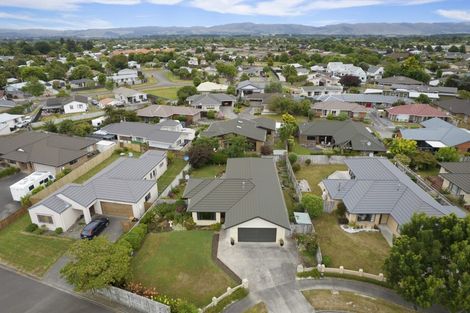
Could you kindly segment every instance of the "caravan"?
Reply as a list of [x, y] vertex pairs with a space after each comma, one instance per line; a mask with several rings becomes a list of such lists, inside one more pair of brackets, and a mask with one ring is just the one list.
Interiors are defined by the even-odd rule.
[[21, 198], [29, 194], [34, 189], [42, 185], [46, 184], [50, 181], [52, 181], [56, 178], [49, 172], [41, 171], [37, 171], [22, 179], [14, 184], [10, 186], [10, 191], [14, 201], [21, 201]]

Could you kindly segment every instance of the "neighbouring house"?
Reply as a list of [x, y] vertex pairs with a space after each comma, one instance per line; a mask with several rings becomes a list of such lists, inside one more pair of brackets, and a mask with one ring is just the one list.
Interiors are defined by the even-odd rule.
[[439, 118], [445, 120], [449, 119], [449, 115], [442, 111], [438, 109], [427, 104], [415, 103], [413, 104], [409, 104], [396, 106], [386, 109], [388, 119], [395, 122], [401, 122], [420, 123], [427, 120], [434, 118]]
[[259, 93], [264, 93], [264, 91], [266, 84], [265, 82], [261, 82], [255, 81], [246, 80], [239, 83], [238, 84], [236, 88], [236, 92], [237, 96], [239, 96], [243, 97], [250, 94]]
[[270, 113], [269, 107], [268, 107], [271, 102], [272, 102], [274, 98], [278, 97], [282, 97], [282, 94], [278, 93], [258, 93], [254, 94], [250, 94], [245, 96], [245, 99], [250, 102], [250, 107], [254, 109], [254, 114]]
[[42, 108], [42, 112], [52, 113], [56, 113], [65, 114], [86, 112], [88, 109], [88, 97], [84, 96], [76, 95], [72, 97], [66, 97], [52, 98], [48, 99], [43, 103]]
[[221, 106], [228, 106], [233, 107], [237, 100], [234, 96], [228, 94], [220, 93], [209, 93], [205, 94], [199, 94], [188, 97], [186, 100], [190, 106], [203, 112], [206, 113], [209, 111], [219, 112]]
[[458, 89], [455, 87], [433, 86], [421, 85], [409, 85], [393, 84], [388, 88], [383, 90], [385, 95], [394, 95], [402, 97], [411, 97], [415, 94], [424, 94], [428, 95], [432, 99], [438, 99], [441, 97], [458, 97]]
[[32, 206], [28, 211], [32, 222], [40, 226], [53, 230], [59, 227], [66, 231], [83, 216], [86, 224], [90, 222], [95, 214], [120, 217], [129, 219], [140, 218], [156, 199], [158, 195], [157, 180], [166, 170], [167, 166], [166, 152], [154, 151], [148, 151], [139, 158], [120, 158], [107, 167], [84, 184], [68, 184], [50, 196]]
[[320, 101], [336, 100], [341, 101], [348, 102], [352, 102], [363, 105], [367, 107], [377, 107], [381, 108], [384, 107], [389, 107], [398, 102], [412, 103], [413, 101], [411, 99], [394, 96], [387, 96], [379, 94], [360, 94], [344, 93], [346, 94], [332, 95], [327, 95], [316, 97], [315, 100]]
[[367, 77], [374, 80], [382, 79], [382, 77], [384, 73], [384, 68], [381, 66], [369, 66], [369, 67], [367, 70]]
[[384, 78], [377, 80], [377, 84], [380, 85], [386, 86], [399, 85], [422, 85], [425, 83], [403, 76], [394, 76], [390, 77]]
[[101, 109], [105, 109], [107, 107], [115, 107], [122, 106], [124, 102], [123, 101], [111, 98], [106, 98], [99, 100], [99, 101], [97, 106]]
[[203, 82], [197, 86], [197, 91], [200, 93], [212, 93], [219, 92], [224, 93], [227, 91], [228, 87], [228, 85], [214, 83], [212, 82]]
[[418, 147], [422, 150], [429, 150], [434, 151], [444, 147], [454, 147], [462, 153], [470, 152], [470, 130], [459, 128], [439, 118], [434, 118], [420, 123], [425, 128], [413, 129], [400, 129], [397, 136], [407, 139], [416, 140]]
[[185, 189], [183, 196], [189, 202], [187, 211], [192, 213], [193, 219], [196, 225], [204, 226], [218, 223], [222, 224], [223, 231], [227, 233], [228, 245], [233, 239], [233, 243], [246, 242], [264, 242], [278, 243], [285, 240], [290, 230], [290, 226], [286, 207], [274, 159], [250, 158], [228, 159], [225, 175], [221, 178], [194, 179], [190, 178]]
[[8, 135], [16, 131], [17, 129], [17, 125], [23, 121], [24, 115], [17, 115], [6, 113], [1, 113], [0, 116], [0, 135]]
[[470, 161], [466, 161], [464, 162], [444, 162], [440, 163], [441, 169], [440, 167], [439, 175], [443, 180], [442, 185], [442, 189], [447, 191], [453, 195], [463, 200], [466, 205], [470, 205]]
[[300, 96], [311, 98], [322, 96], [333, 95], [340, 95], [343, 91], [343, 86], [339, 85], [338, 86], [334, 85], [328, 85], [326, 86], [306, 86], [300, 87]]
[[204, 131], [200, 135], [211, 138], [216, 137], [219, 139], [219, 145], [223, 149], [226, 145], [227, 136], [236, 135], [246, 137], [249, 146], [249, 150], [261, 153], [261, 147], [266, 144], [268, 131], [274, 132], [276, 128], [274, 120], [269, 120], [265, 118], [248, 120], [238, 118], [230, 120], [216, 122], [212, 124]]
[[364, 126], [360, 122], [356, 122], [351, 120], [344, 121], [316, 120], [317, 121], [304, 123], [299, 126], [299, 143], [306, 146], [316, 146], [316, 145], [333, 148], [336, 147], [347, 150], [366, 152], [385, 152], [386, 148], [378, 138], [373, 135], [372, 131]]
[[81, 89], [86, 88], [90, 86], [94, 86], [95, 85], [95, 81], [91, 79], [85, 78], [81, 79], [73, 80], [69, 81], [70, 87], [73, 90], [77, 89]]
[[131, 69], [140, 69], [141, 67], [141, 65], [136, 61], [128, 61], [128, 68]]
[[401, 226], [409, 222], [414, 214], [423, 213], [429, 216], [444, 216], [453, 213], [460, 217], [465, 217], [466, 213], [457, 207], [442, 205], [417, 185], [404, 173], [397, 168], [387, 158], [369, 157], [361, 158], [346, 158], [345, 163], [349, 169], [349, 179], [327, 179], [322, 181], [323, 197], [326, 202], [343, 202], [346, 208], [346, 217], [349, 222], [367, 228], [379, 228], [384, 236], [391, 244], [393, 235], [399, 235]]
[[147, 94], [142, 92], [141, 92], [131, 89], [123, 87], [120, 87], [113, 90], [113, 93], [116, 99], [128, 105], [132, 105], [144, 103], [148, 102]]
[[315, 116], [317, 117], [338, 116], [342, 113], [346, 113], [349, 118], [366, 119], [371, 109], [361, 105], [354, 103], [340, 101], [330, 100], [331, 101], [319, 102], [311, 105], [312, 110]]
[[89, 138], [67, 136], [53, 133], [31, 132], [22, 132], [16, 134], [0, 137], [0, 162], [6, 163], [10, 165], [18, 167], [21, 171], [29, 173], [36, 171], [45, 171], [53, 173], [54, 175], [66, 168], [73, 169], [87, 161], [96, 151], [96, 141]]
[[138, 71], [135, 69], [124, 69], [119, 71], [111, 76], [108, 76], [107, 79], [112, 81], [117, 85], [119, 86], [124, 85], [132, 85], [139, 84], [143, 81], [139, 78]]
[[455, 118], [467, 124], [469, 126], [466, 128], [470, 128], [470, 99], [463, 99], [455, 98], [451, 99], [442, 99], [435, 103], [439, 109], [450, 114]]
[[355, 76], [359, 78], [363, 84], [367, 79], [367, 75], [365, 71], [361, 68], [353, 65], [354, 64], [344, 64], [341, 62], [328, 62], [326, 71], [331, 74], [335, 76], [341, 77], [347, 75]]
[[175, 119], [182, 121], [189, 125], [198, 121], [201, 117], [201, 110], [191, 107], [178, 106], [164, 105], [151, 105], [144, 108], [137, 110], [137, 115], [141, 118], [146, 122], [152, 122], [156, 120]]
[[183, 149], [188, 142], [188, 141], [183, 138], [187, 135], [180, 131], [170, 131], [161, 129], [161, 125], [136, 122], [121, 122], [107, 125], [100, 130], [99, 134], [111, 135], [115, 136], [115, 140], [121, 143], [133, 143], [148, 144], [149, 148], [153, 149], [168, 150], [174, 150], [178, 151]]
[[[0, 97], [0, 109], [9, 109], [13, 108], [17, 105], [16, 102], [12, 101], [13, 100], [1, 99]], [[0, 96], [1, 98], [1, 94]]]

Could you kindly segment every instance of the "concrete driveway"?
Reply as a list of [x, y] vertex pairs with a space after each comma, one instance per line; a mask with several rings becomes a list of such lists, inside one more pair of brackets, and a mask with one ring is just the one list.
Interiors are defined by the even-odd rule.
[[[218, 258], [223, 262], [242, 279], [247, 278], [249, 283], [250, 294], [248, 299], [241, 303], [241, 305], [254, 303], [262, 301], [267, 305], [269, 312], [276, 313], [310, 313], [315, 311], [306, 300], [298, 289], [296, 279], [296, 269], [298, 262], [297, 250], [295, 244], [292, 240], [287, 239], [283, 248], [273, 243], [239, 243], [234, 246], [230, 246], [227, 239], [224, 231], [222, 231], [220, 237], [218, 248]], [[225, 312], [241, 312], [245, 311], [240, 307], [235, 305], [228, 308]]]
[[14, 174], [0, 179], [0, 221], [16, 211], [20, 208], [20, 202], [13, 201], [10, 191], [9, 187], [18, 181], [27, 176], [27, 174], [20, 172]]
[[[99, 236], [104, 236], [108, 238], [112, 242], [116, 242], [123, 233], [123, 230], [121, 225], [121, 221], [125, 221], [129, 219], [122, 217], [113, 217], [107, 216], [109, 220], [109, 224], [103, 231]], [[75, 239], [80, 239], [80, 233], [85, 225], [83, 218], [79, 219], [71, 228], [64, 233], [68, 237]], [[97, 218], [101, 216], [96, 215], [92, 218]]]

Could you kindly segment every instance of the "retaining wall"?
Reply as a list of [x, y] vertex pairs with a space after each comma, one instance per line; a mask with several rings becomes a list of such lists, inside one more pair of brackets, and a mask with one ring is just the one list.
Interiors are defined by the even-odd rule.
[[109, 299], [112, 301], [117, 302], [124, 305], [128, 307], [142, 312], [151, 313], [171, 313], [170, 307], [164, 304], [133, 293], [127, 291], [116, 287], [111, 286], [107, 288], [101, 289], [94, 292]]

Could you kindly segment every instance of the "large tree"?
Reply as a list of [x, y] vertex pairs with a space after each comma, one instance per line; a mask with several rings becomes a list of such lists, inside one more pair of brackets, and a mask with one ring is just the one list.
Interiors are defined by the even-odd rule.
[[389, 147], [391, 153], [395, 155], [400, 154], [401, 154], [409, 156], [413, 155], [417, 150], [417, 142], [413, 140], [406, 139], [399, 137], [393, 139]]
[[458, 151], [455, 147], [443, 147], [438, 150], [435, 155], [436, 159], [440, 162], [456, 162], [460, 160], [460, 155]]
[[25, 92], [30, 94], [34, 96], [40, 96], [44, 93], [45, 89], [45, 86], [35, 77], [31, 77], [24, 87], [21, 89]]
[[186, 100], [189, 97], [196, 94], [197, 92], [197, 88], [193, 86], [182, 86], [177, 92], [178, 102], [179, 104], [183, 104]]
[[390, 255], [384, 264], [384, 268], [388, 283], [407, 300], [412, 302], [422, 307], [429, 307], [434, 304], [439, 304], [444, 306], [452, 312], [466, 312], [470, 310], [470, 217], [461, 219], [453, 215], [441, 217], [432, 217], [422, 214], [413, 216], [411, 222], [403, 226], [399, 237], [395, 239]]

